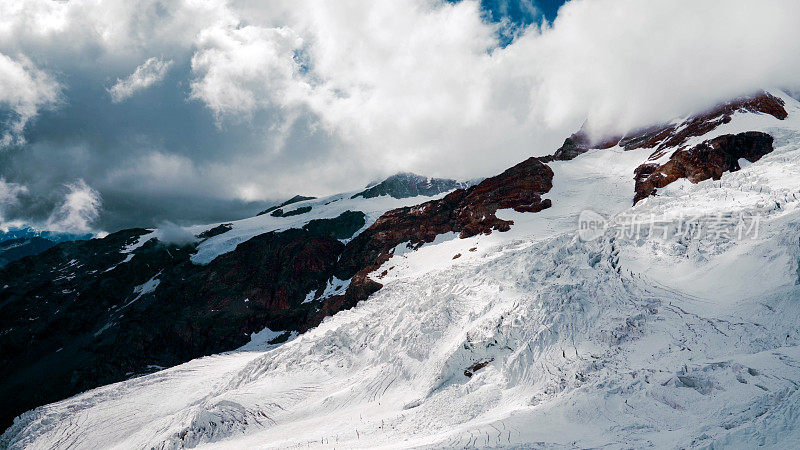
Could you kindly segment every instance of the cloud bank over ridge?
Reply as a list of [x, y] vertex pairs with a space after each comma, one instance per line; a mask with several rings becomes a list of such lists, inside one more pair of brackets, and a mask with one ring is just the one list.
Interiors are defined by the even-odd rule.
[[[458, 178], [490, 175], [528, 156], [549, 153], [586, 119], [597, 133], [619, 131], [678, 116], [763, 87], [800, 87], [800, 3], [783, 0], [706, 0], [573, 0], [563, 5], [554, 21], [528, 20], [517, 27], [513, 39], [504, 41], [508, 25], [474, 1], [402, 0], [323, 2], [312, 0], [278, 0], [268, 3], [243, 0], [107, 2], [26, 0], [0, 5], [0, 75], [0, 112], [4, 112], [0, 176], [30, 190], [6, 215], [45, 221], [63, 199], [47, 193], [81, 179], [104, 200], [96, 226], [110, 229], [169, 220], [177, 222], [223, 220], [255, 210], [254, 202], [302, 194], [320, 195], [359, 187], [372, 179], [402, 170]], [[535, 1], [517, 7], [534, 15]]]

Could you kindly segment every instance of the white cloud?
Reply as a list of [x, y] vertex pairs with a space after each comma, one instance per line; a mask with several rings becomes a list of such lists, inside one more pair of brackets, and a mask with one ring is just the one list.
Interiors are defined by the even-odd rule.
[[13, 144], [24, 144], [23, 132], [27, 123], [36, 116], [40, 109], [55, 104], [59, 97], [60, 85], [51, 76], [36, 67], [30, 60], [23, 56], [19, 56], [15, 59], [0, 53], [0, 109], [7, 109], [11, 111], [13, 118], [0, 129], [0, 148]]
[[258, 108], [274, 104], [289, 105], [296, 101], [298, 96], [305, 96], [305, 84], [298, 76], [299, 66], [294, 59], [294, 54], [302, 45], [302, 40], [289, 28], [266, 28], [254, 26], [232, 27], [215, 27], [202, 30], [197, 39], [198, 51], [192, 56], [191, 67], [197, 78], [191, 83], [192, 98], [201, 100], [218, 115], [231, 114], [250, 114]]
[[134, 73], [123, 79], [118, 79], [116, 83], [108, 90], [113, 102], [118, 103], [123, 101], [129, 98], [139, 91], [146, 89], [151, 86], [162, 81], [173, 62], [172, 60], [165, 61], [155, 57], [151, 57], [135, 69]]
[[[301, 193], [319, 195], [355, 188], [373, 178], [400, 170], [463, 178], [491, 175], [530, 155], [550, 153], [587, 118], [597, 132], [619, 131], [684, 114], [763, 87], [800, 86], [800, 2], [781, 0], [573, 0], [565, 5], [552, 26], [529, 26], [509, 45], [500, 49], [497, 34], [505, 25], [488, 23], [478, 1], [467, 0], [454, 4], [440, 0], [277, 0], [93, 1], [53, 2], [22, 0], [0, 3], [0, 53], [26, 56], [61, 79], [98, 84], [91, 89], [64, 89], [65, 95], [93, 95], [99, 89], [103, 98], [80, 97], [78, 113], [92, 110], [92, 101], [107, 102], [105, 82], [121, 77], [119, 99], [164, 76], [160, 67], [172, 61], [172, 70], [191, 69], [175, 86], [178, 96], [153, 100], [153, 131], [119, 125], [121, 133], [135, 133], [113, 157], [108, 149], [121, 147], [118, 142], [94, 141], [85, 143], [93, 169], [54, 180], [51, 185], [79, 176], [104, 191], [107, 204], [128, 193], [144, 203], [162, 195], [201, 195], [221, 199], [265, 199]], [[187, 144], [164, 131], [180, 127], [189, 135], [204, 127], [216, 134], [200, 143]], [[168, 102], [174, 101], [207, 111], [194, 111], [170, 122]], [[132, 102], [113, 109], [118, 115], [137, 105]], [[218, 128], [207, 127], [208, 112], [217, 119]], [[45, 103], [27, 102], [36, 112], [49, 103]], [[148, 60], [130, 76], [131, 66]], [[75, 122], [91, 123], [91, 118], [78, 117]]]
[[3, 178], [0, 177], [0, 207], [11, 205], [18, 203], [20, 194], [27, 192], [27, 188], [20, 184], [12, 182], [8, 182]]
[[[193, 95], [218, 114], [251, 116], [254, 110], [274, 108], [290, 118], [301, 106], [314, 113], [339, 141], [338, 162], [368, 159], [375, 169], [389, 172], [402, 169], [464, 177], [488, 174], [528, 155], [549, 153], [586, 118], [597, 132], [619, 132], [713, 105], [718, 101], [766, 87], [800, 84], [800, 26], [800, 3], [783, 1], [711, 0], [699, 3], [692, 0], [574, 0], [563, 7], [553, 26], [531, 26], [508, 47], [499, 49], [494, 34], [498, 26], [482, 22], [478, 2], [465, 1], [454, 5], [424, 0], [400, 0], [339, 3], [301, 1], [271, 9], [263, 21], [282, 28], [232, 25], [202, 32], [193, 61]], [[298, 53], [308, 71], [299, 71]]]
[[190, 0], [167, 2], [160, 0], [141, 0], [134, 2], [127, 0], [85, 1], [18, 0], [0, 2], [0, 48], [35, 51], [39, 55], [46, 55], [54, 64], [96, 71], [107, 69], [128, 71], [132, 61], [140, 61], [154, 55], [171, 55], [184, 52], [190, 49], [198, 31], [216, 24], [236, 22], [226, 0]]
[[7, 182], [4, 178], [0, 177], [0, 227], [5, 227], [5, 218], [4, 216], [8, 207], [19, 205], [19, 197], [29, 191], [26, 186], [17, 183]]
[[503, 53], [518, 63], [516, 70], [536, 81], [529, 96], [537, 114], [547, 124], [559, 124], [565, 120], [587, 117], [595, 128], [620, 131], [691, 112], [730, 98], [764, 88], [800, 85], [800, 28], [796, 25], [800, 17], [800, 2], [780, 0], [762, 0], [755, 2], [744, 0], [664, 0], [643, 2], [636, 0], [573, 0], [563, 7], [552, 27], [539, 32], [532, 30]]
[[97, 218], [102, 205], [102, 201], [99, 193], [86, 184], [84, 180], [80, 179], [73, 183], [65, 185], [67, 191], [62, 202], [52, 212], [46, 223], [46, 229], [60, 231], [80, 233], [93, 232], [92, 224]]
[[172, 245], [183, 246], [191, 244], [198, 240], [196, 236], [188, 229], [177, 225], [168, 221], [164, 221], [158, 225], [156, 232], [156, 236], [159, 241], [165, 244]]

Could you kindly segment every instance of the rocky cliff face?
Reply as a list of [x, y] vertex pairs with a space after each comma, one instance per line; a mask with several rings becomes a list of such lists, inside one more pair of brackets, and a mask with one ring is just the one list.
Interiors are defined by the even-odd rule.
[[[312, 196], [295, 195], [295, 196], [279, 204], [266, 209], [258, 213], [257, 216], [263, 215], [269, 213], [271, 213], [291, 204], [314, 199], [316, 198]], [[281, 214], [277, 214], [277, 216], [283, 215], [281, 211]]]
[[773, 150], [773, 139], [770, 135], [760, 132], [747, 132], [734, 135], [724, 135], [704, 142], [696, 146], [675, 151], [665, 163], [646, 163], [639, 166], [635, 172], [635, 190], [634, 203], [652, 195], [656, 194], [658, 188], [662, 188], [681, 178], [685, 178], [694, 184], [709, 179], [719, 180], [725, 172], [734, 172], [740, 169], [739, 160], [744, 159], [750, 162], [755, 162]]
[[542, 198], [552, 187], [553, 171], [537, 158], [531, 158], [498, 175], [466, 189], [459, 189], [442, 198], [411, 207], [392, 210], [383, 215], [368, 229], [354, 238], [348, 245], [343, 254], [341, 263], [344, 277], [362, 270], [375, 268], [391, 257], [391, 251], [398, 245], [404, 243], [413, 248], [432, 241], [441, 233], [456, 232], [463, 238], [483, 233], [488, 234], [494, 230], [507, 232], [514, 223], [497, 218], [495, 214], [498, 209], [511, 208], [520, 212], [537, 212], [551, 206], [551, 200]]
[[722, 125], [730, 123], [735, 113], [767, 114], [783, 121], [788, 114], [781, 99], [763, 91], [754, 95], [738, 98], [718, 105], [704, 112], [676, 122], [639, 129], [620, 136], [613, 136], [593, 140], [583, 128], [566, 139], [563, 145], [552, 154], [541, 158], [546, 162], [571, 160], [592, 149], [607, 149], [618, 146], [625, 150], [654, 149], [648, 160], [638, 167], [633, 174], [635, 181], [634, 203], [657, 193], [658, 189], [666, 186], [681, 178], [685, 178], [694, 183], [710, 179], [719, 179], [724, 172], [733, 172], [739, 170], [739, 158], [754, 162], [772, 151], [772, 137], [762, 132], [747, 132], [716, 137], [692, 146], [686, 146], [690, 139], [704, 136]]

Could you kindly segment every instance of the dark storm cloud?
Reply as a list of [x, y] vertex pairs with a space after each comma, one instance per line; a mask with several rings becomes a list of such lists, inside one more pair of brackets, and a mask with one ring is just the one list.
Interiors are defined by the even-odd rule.
[[[98, 228], [110, 230], [133, 226], [152, 226], [165, 219], [182, 223], [230, 220], [247, 216], [262, 209], [269, 196], [250, 201], [231, 188], [231, 179], [241, 184], [269, 184], [272, 170], [291, 172], [298, 161], [308, 161], [326, 154], [326, 138], [315, 132], [307, 116], [299, 118], [287, 133], [290, 146], [283, 151], [291, 152], [295, 158], [279, 158], [264, 147], [271, 137], [253, 123], [278, 123], [282, 120], [269, 111], [258, 111], [251, 120], [230, 121], [220, 125], [212, 111], [190, 97], [188, 80], [192, 79], [188, 58], [171, 70], [161, 82], [119, 103], [114, 103], [107, 92], [110, 75], [99, 72], [74, 72], [60, 77], [66, 87], [63, 93], [68, 100], [56, 110], [44, 111], [25, 130], [26, 145], [12, 148], [0, 153], [2, 176], [28, 187], [28, 195], [22, 196], [18, 205], [6, 214], [8, 220], [19, 217], [39, 222], [45, 220], [62, 197], [62, 186], [81, 178], [102, 194], [103, 211], [96, 224]], [[226, 176], [210, 173], [202, 168], [217, 163], [242, 165], [241, 169]], [[290, 194], [276, 189], [275, 198]]]

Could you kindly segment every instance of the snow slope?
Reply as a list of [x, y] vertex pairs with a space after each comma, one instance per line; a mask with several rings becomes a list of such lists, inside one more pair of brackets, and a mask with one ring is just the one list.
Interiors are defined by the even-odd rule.
[[[388, 196], [383, 196], [366, 199], [362, 197], [350, 198], [358, 192], [355, 191], [323, 198], [294, 203], [284, 208], [288, 211], [311, 206], [311, 212], [287, 217], [277, 217], [267, 214], [231, 222], [232, 230], [210, 238], [199, 244], [197, 253], [192, 257], [192, 261], [197, 264], [206, 264], [221, 254], [232, 251], [239, 244], [257, 235], [272, 231], [279, 231], [291, 228], [300, 228], [311, 220], [333, 218], [348, 210], [365, 212], [366, 218], [366, 228], [385, 212], [391, 209], [417, 204], [446, 195], [406, 197], [398, 199]], [[218, 224], [191, 227], [187, 229], [196, 235]]]
[[[633, 169], [648, 158], [650, 151], [595, 150], [570, 161], [549, 163], [554, 170], [553, 207], [536, 214], [501, 213], [516, 222], [511, 231], [461, 240], [449, 235], [414, 252], [399, 252], [385, 264], [384, 288], [355, 308], [326, 319], [319, 327], [265, 352], [253, 348], [200, 359], [146, 376], [104, 387], [26, 413], [3, 436], [0, 445], [15, 448], [272, 448], [525, 447], [790, 448], [800, 446], [800, 292], [797, 279], [800, 256], [800, 104], [780, 93], [791, 116], [783, 120], [743, 113], [703, 138], [750, 130], [770, 132], [776, 140], [774, 152], [719, 181], [673, 184], [633, 207]], [[634, 214], [638, 217], [747, 214], [760, 217], [759, 233], [733, 240], [713, 234], [625, 237], [610, 227], [600, 238], [586, 243], [576, 236], [578, 215], [587, 208], [610, 218]], [[251, 229], [248, 221], [209, 242], [207, 255], [218, 253]]]

